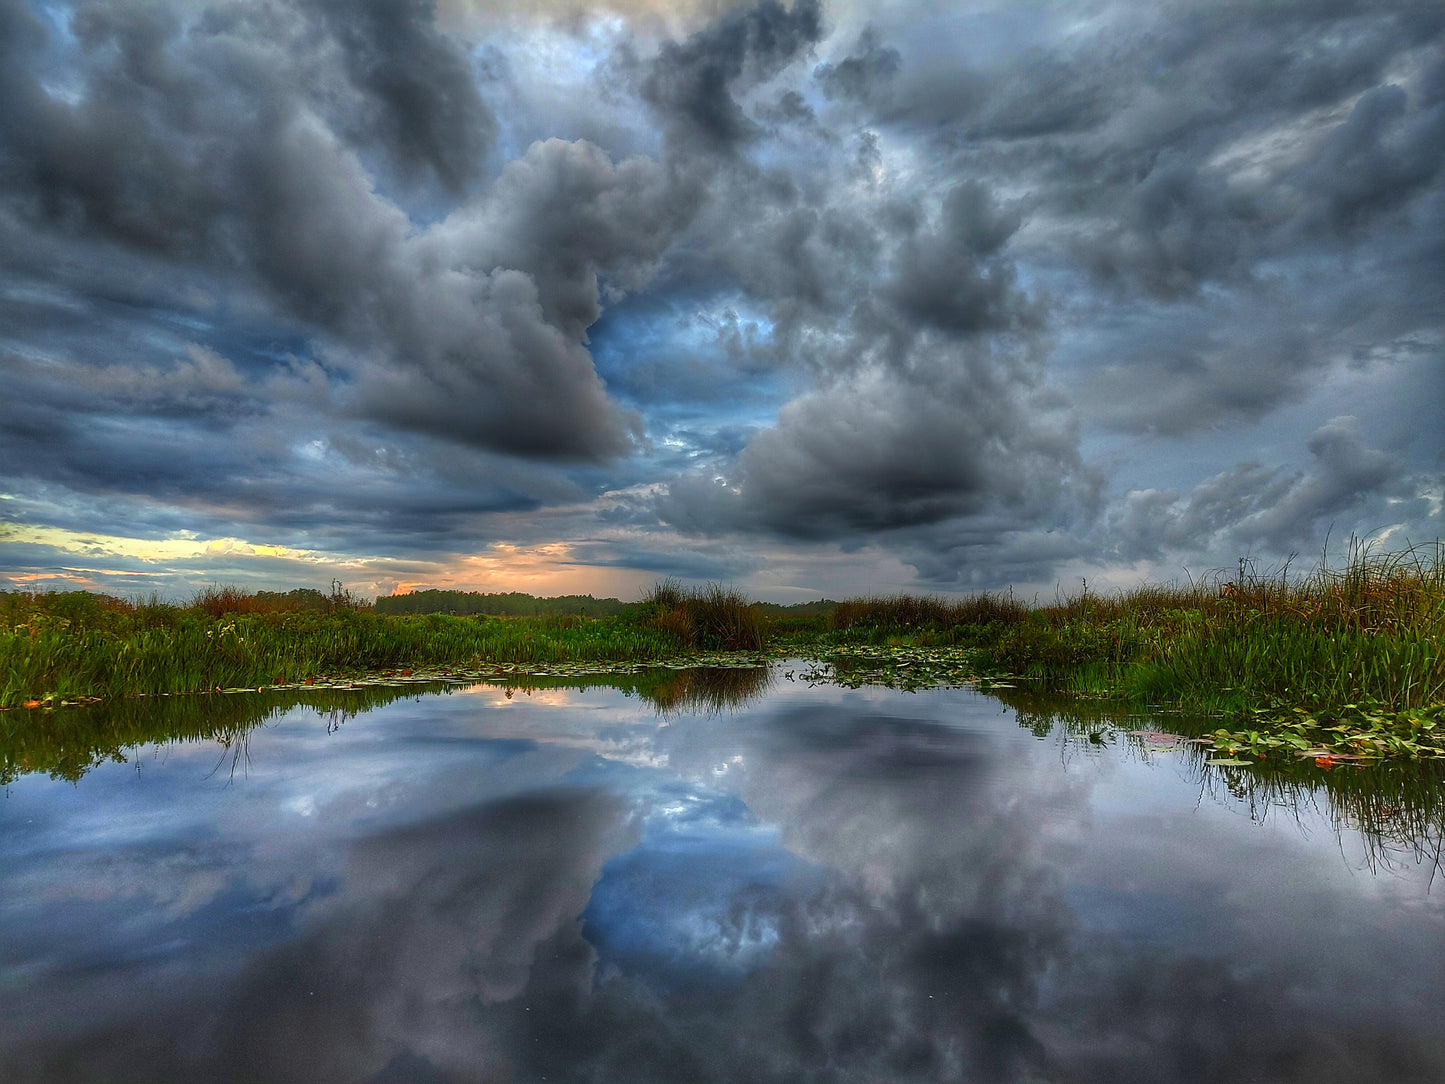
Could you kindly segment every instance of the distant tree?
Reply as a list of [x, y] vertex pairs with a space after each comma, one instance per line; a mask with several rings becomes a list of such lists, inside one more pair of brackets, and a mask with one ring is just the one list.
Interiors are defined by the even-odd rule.
[[542, 598], [519, 592], [487, 593], [432, 589], [425, 589], [378, 598], [373, 606], [378, 613], [395, 614], [435, 614], [506, 616], [534, 616], [579, 615], [593, 617], [613, 616], [621, 612], [625, 604], [615, 598], [597, 599], [590, 595], [570, 595]]
[[297, 588], [287, 592], [257, 591], [254, 598], [268, 609], [307, 612], [327, 612], [330, 608], [329, 598], [320, 591], [312, 588]]

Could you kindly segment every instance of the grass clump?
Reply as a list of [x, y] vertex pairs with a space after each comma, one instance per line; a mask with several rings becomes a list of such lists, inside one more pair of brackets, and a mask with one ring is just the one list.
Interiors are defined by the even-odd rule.
[[1144, 644], [1120, 676], [1129, 692], [1154, 699], [1191, 700], [1222, 711], [1285, 705], [1326, 712], [1368, 707], [1397, 712], [1445, 703], [1445, 656], [1440, 647], [1445, 631], [1445, 551], [1440, 544], [1382, 553], [1355, 542], [1342, 566], [1332, 567], [1325, 559], [1308, 575], [1291, 579], [1287, 567], [1259, 576], [1243, 561], [1235, 578], [1193, 586], [1193, 607], [1153, 606], [1130, 617]]
[[690, 650], [717, 651], [759, 651], [766, 647], [769, 639], [769, 624], [759, 608], [738, 590], [713, 583], [702, 589], [686, 589], [669, 578], [656, 584], [639, 605], [641, 624], [675, 638]]

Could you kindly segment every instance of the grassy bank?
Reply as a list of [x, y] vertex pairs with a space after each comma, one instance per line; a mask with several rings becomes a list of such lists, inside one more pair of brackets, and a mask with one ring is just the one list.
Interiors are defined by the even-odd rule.
[[0, 706], [303, 683], [342, 674], [424, 667], [657, 661], [716, 651], [767, 651], [824, 659], [830, 680], [921, 686], [1003, 676], [1040, 691], [1221, 716], [1219, 749], [1255, 759], [1275, 751], [1324, 757], [1445, 755], [1445, 551], [1438, 545], [1387, 553], [1355, 545], [1338, 566], [1325, 561], [1308, 574], [1258, 573], [1245, 563], [1232, 575], [1103, 595], [1084, 590], [1051, 606], [1028, 607], [1008, 593], [955, 600], [909, 595], [858, 599], [779, 614], [719, 585], [696, 591], [664, 581], [642, 600], [608, 616], [496, 617], [380, 614], [336, 585], [329, 597], [312, 590], [270, 595], [212, 588], [185, 605], [128, 601], [82, 592], [58, 594], [0, 593]]
[[1219, 747], [1259, 758], [1273, 751], [1313, 754], [1322, 758], [1445, 755], [1445, 551], [1437, 544], [1386, 553], [1354, 545], [1339, 566], [1325, 561], [1308, 574], [1293, 577], [1286, 568], [1261, 575], [1243, 562], [1235, 575], [1174, 586], [1149, 585], [1107, 596], [1082, 591], [1054, 606], [1029, 609], [1009, 596], [987, 596], [963, 602], [903, 597], [840, 604], [827, 621], [793, 634], [796, 647], [828, 658], [845, 678], [851, 672], [887, 675], [889, 653], [912, 661], [899, 683], [927, 684], [929, 676], [946, 681], [982, 672], [1008, 676], [1040, 690], [1222, 716]]
[[[765, 624], [741, 595], [719, 587], [693, 591], [664, 582], [645, 600], [612, 617], [591, 618], [579, 615], [516, 618], [376, 614], [338, 588], [329, 598], [310, 591], [303, 609], [288, 608], [285, 595], [256, 595], [229, 588], [205, 590], [187, 605], [131, 601], [90, 593], [0, 593], [0, 707], [9, 708], [85, 700], [304, 683], [339, 675], [444, 665], [474, 669], [491, 665], [647, 661], [720, 650], [760, 650], [767, 637]], [[326, 601], [319, 610], [310, 594]]]
[[1377, 555], [1357, 546], [1340, 567], [1322, 564], [1307, 575], [1293, 577], [1285, 570], [1260, 576], [1244, 565], [1231, 579], [1211, 578], [1181, 586], [1148, 585], [1103, 596], [1084, 591], [1053, 606], [1028, 609], [1010, 596], [985, 596], [960, 602], [906, 596], [841, 603], [826, 622], [795, 634], [795, 643], [837, 652], [856, 646], [961, 647], [982, 650], [989, 666], [1054, 691], [1119, 697], [1136, 702], [1183, 704], [1209, 711], [1242, 712], [1273, 702], [1338, 706], [1367, 703], [1395, 711], [1445, 702], [1445, 561], [1439, 545]]

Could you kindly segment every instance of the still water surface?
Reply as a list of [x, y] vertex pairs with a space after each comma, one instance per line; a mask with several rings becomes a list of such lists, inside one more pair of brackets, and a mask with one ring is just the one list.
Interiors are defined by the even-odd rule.
[[0, 804], [0, 1079], [8, 1081], [362, 1081], [1445, 1080], [1445, 882], [1417, 852], [1350, 829], [1322, 793], [1268, 803], [1165, 739], [1088, 741], [973, 691], [808, 688], [777, 673], [769, 688], [746, 704], [700, 713], [606, 687], [513, 693], [491, 686], [410, 696], [352, 715], [295, 706], [229, 738], [140, 745], [70, 781], [16, 771]]

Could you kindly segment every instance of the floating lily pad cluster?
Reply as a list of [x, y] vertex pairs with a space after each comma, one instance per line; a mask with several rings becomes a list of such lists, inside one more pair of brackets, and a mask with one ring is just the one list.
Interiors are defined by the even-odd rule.
[[1240, 730], [1218, 729], [1207, 738], [1218, 755], [1209, 763], [1223, 765], [1247, 765], [1289, 757], [1312, 759], [1322, 768], [1387, 759], [1445, 759], [1445, 706], [1394, 711], [1369, 706], [1349, 705], [1335, 714], [1314, 714], [1302, 708], [1256, 710], [1252, 726]]
[[932, 688], [1012, 688], [1006, 677], [987, 670], [987, 656], [979, 650], [952, 646], [940, 647], [866, 645], [849, 645], [816, 652], [810, 659], [811, 668], [799, 674], [802, 679], [821, 684], [834, 684], [852, 688], [873, 685], [910, 691]]
[[661, 670], [730, 669], [751, 669], [769, 665], [772, 659], [758, 652], [717, 652], [693, 654], [681, 659], [609, 662], [502, 663], [477, 667], [435, 667], [371, 672], [351, 677], [340, 676], [298, 683], [282, 683], [254, 688], [229, 688], [216, 690], [223, 693], [242, 693], [266, 690], [319, 689], [346, 689], [379, 686], [417, 685], [444, 685], [465, 686], [485, 682], [508, 683], [534, 678], [581, 678], [612, 675], [632, 675]]

